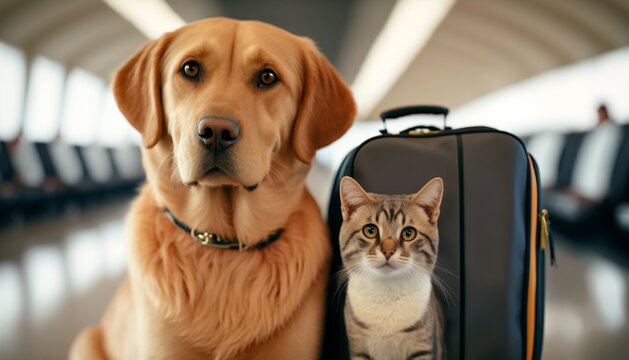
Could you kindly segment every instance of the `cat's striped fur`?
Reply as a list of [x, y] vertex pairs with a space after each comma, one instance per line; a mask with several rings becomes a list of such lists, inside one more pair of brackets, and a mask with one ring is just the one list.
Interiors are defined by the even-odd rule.
[[427, 183], [420, 191], [412, 195], [385, 195], [366, 193], [358, 183], [347, 176], [341, 182], [341, 203], [343, 218], [339, 239], [345, 274], [347, 278], [347, 293], [345, 307], [345, 320], [352, 359], [445, 359], [445, 347], [443, 339], [444, 322], [439, 302], [433, 293], [432, 278], [438, 255], [438, 236], [437, 223], [443, 191], [443, 181], [438, 177]]

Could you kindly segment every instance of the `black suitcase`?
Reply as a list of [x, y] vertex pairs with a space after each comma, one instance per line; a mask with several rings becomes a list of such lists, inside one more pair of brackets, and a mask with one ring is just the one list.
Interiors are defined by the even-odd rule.
[[[552, 245], [548, 234], [547, 213], [540, 211], [540, 191], [536, 164], [520, 139], [511, 134], [487, 127], [445, 128], [446, 108], [431, 106], [416, 106], [391, 110], [380, 115], [383, 120], [414, 114], [440, 114], [444, 116], [444, 129], [422, 126], [414, 127], [397, 134], [389, 134], [384, 128], [381, 135], [367, 140], [348, 154], [342, 163], [335, 178], [328, 210], [328, 221], [333, 249], [332, 275], [341, 269], [338, 235], [342, 220], [339, 195], [339, 183], [343, 176], [352, 176], [369, 192], [388, 194], [413, 194], [433, 177], [441, 177], [444, 181], [444, 194], [439, 221], [440, 245], [436, 274], [447, 284], [450, 294], [435, 290], [445, 312], [447, 359], [540, 359], [542, 349], [544, 309], [545, 250]], [[323, 359], [349, 359], [343, 314], [345, 294], [332, 280], [329, 284]]]

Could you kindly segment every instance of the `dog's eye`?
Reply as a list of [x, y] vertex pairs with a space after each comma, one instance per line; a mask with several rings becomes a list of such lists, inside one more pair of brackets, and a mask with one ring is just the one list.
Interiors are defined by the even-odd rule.
[[188, 61], [182, 66], [181, 71], [184, 75], [185, 76], [190, 79], [197, 80], [199, 76], [200, 69], [198, 63], [194, 61]]
[[260, 74], [257, 81], [258, 85], [258, 87], [266, 87], [274, 85], [278, 80], [277, 74], [272, 70], [268, 69], [264, 69]]

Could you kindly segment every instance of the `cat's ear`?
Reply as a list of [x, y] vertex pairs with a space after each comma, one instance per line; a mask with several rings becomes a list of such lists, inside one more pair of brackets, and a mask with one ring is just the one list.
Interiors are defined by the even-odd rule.
[[369, 196], [359, 184], [352, 177], [344, 176], [340, 183], [340, 195], [342, 215], [344, 220], [348, 220], [355, 211], [359, 207], [367, 202], [369, 198]]
[[432, 179], [417, 192], [413, 197], [413, 201], [424, 210], [432, 224], [436, 223], [440, 213], [440, 207], [443, 195], [443, 180], [437, 177]]

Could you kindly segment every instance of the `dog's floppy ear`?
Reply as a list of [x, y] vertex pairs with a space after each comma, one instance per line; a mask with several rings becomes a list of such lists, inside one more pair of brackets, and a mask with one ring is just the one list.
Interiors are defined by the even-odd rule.
[[114, 74], [112, 89], [117, 103], [122, 113], [131, 124], [135, 128], [142, 134], [143, 145], [147, 148], [153, 147], [161, 137], [163, 129], [163, 114], [161, 96], [161, 65], [163, 54], [168, 43], [167, 35], [146, 44]]
[[303, 38], [302, 55], [304, 76], [302, 99], [294, 128], [292, 140], [294, 149], [299, 159], [306, 163], [310, 163], [316, 150], [330, 144], [344, 134], [353, 122], [356, 111], [356, 106], [350, 90], [334, 68], [329, 62], [317, 49], [311, 40]]

